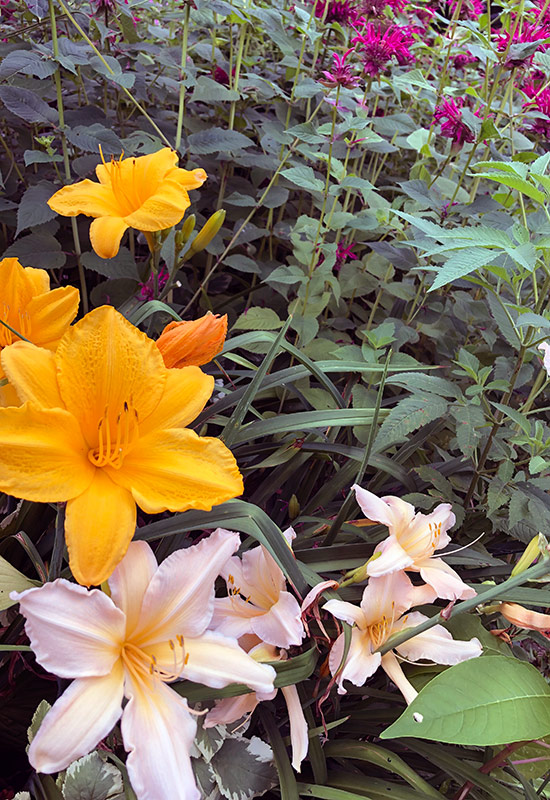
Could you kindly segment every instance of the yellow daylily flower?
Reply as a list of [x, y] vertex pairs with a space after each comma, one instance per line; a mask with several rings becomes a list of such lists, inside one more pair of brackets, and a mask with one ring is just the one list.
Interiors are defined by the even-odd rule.
[[190, 204], [188, 190], [199, 188], [208, 177], [203, 169], [187, 171], [176, 166], [178, 159], [177, 153], [169, 148], [164, 148], [148, 155], [117, 160], [113, 158], [109, 164], [104, 162], [95, 168], [99, 183], [86, 179], [75, 184], [63, 187], [47, 201], [51, 209], [64, 216], [75, 216], [82, 214], [95, 218], [90, 227], [90, 241], [95, 252], [102, 258], [111, 258], [117, 255], [123, 233], [130, 227], [146, 232], [164, 230], [180, 222]]
[[136, 503], [147, 513], [196, 509], [207, 510], [243, 492], [242, 479], [233, 455], [219, 439], [199, 436], [185, 427], [195, 419], [211, 396], [214, 380], [194, 366], [173, 370], [166, 368], [156, 344], [109, 305], [95, 309], [65, 333], [55, 354], [22, 341], [4, 349], [1, 362], [23, 405], [18, 408], [0, 408], [0, 492], [41, 503], [67, 501], [65, 531], [71, 569], [79, 584], [98, 585], [107, 579], [126, 552], [136, 525]]
[[[44, 348], [54, 351], [61, 337], [77, 314], [79, 302], [79, 290], [73, 287], [62, 287], [50, 290], [50, 277], [44, 269], [24, 268], [17, 258], [6, 258], [0, 261], [0, 343], [0, 351], [23, 337]], [[8, 384], [1, 384], [0, 389], [0, 406], [19, 405], [15, 390]], [[0, 363], [0, 382], [7, 378]]]

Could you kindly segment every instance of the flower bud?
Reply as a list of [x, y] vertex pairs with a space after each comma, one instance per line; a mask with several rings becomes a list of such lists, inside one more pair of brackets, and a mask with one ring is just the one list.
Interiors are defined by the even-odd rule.
[[522, 573], [542, 554], [548, 554], [548, 542], [546, 538], [543, 534], [539, 533], [538, 535], [532, 538], [512, 571], [511, 576], [514, 576]]
[[293, 494], [290, 499], [288, 508], [290, 520], [294, 520], [300, 513], [300, 504], [295, 494]]
[[198, 319], [190, 321], [173, 322], [167, 325], [157, 341], [157, 345], [163, 357], [166, 368], [180, 368], [191, 365], [200, 366], [212, 360], [222, 350], [227, 332], [227, 315], [219, 316], [209, 312]]
[[213, 214], [207, 221], [192, 242], [188, 253], [188, 257], [192, 256], [204, 249], [218, 233], [225, 219], [226, 213], [225, 209], [220, 209]]
[[186, 218], [182, 227], [175, 235], [175, 243], [177, 252], [181, 251], [181, 250], [188, 240], [195, 227], [196, 218], [194, 214], [192, 214]]

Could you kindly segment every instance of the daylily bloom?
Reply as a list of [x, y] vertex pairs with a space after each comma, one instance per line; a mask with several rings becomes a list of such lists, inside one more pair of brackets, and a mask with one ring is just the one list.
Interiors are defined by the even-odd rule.
[[366, 569], [368, 576], [377, 577], [402, 570], [419, 572], [423, 580], [435, 590], [437, 597], [453, 600], [474, 597], [476, 592], [462, 581], [458, 574], [440, 558], [433, 557], [434, 551], [447, 546], [451, 540], [446, 531], [455, 524], [456, 519], [449, 504], [439, 504], [434, 511], [427, 515], [415, 511], [414, 506], [397, 497], [391, 496], [381, 498], [354, 484], [357, 502], [368, 519], [388, 526], [390, 536], [375, 547], [374, 557], [367, 564]]
[[191, 365], [200, 366], [207, 363], [220, 353], [223, 347], [227, 333], [227, 315], [221, 316], [208, 312], [204, 316], [192, 321], [171, 322], [165, 327], [157, 341], [157, 345], [163, 357], [165, 365], [169, 368], [179, 368]]
[[[268, 551], [262, 546], [257, 546], [243, 553], [242, 558], [231, 557], [219, 572], [227, 583], [228, 597], [216, 598], [212, 627], [238, 638], [246, 634], [254, 634], [265, 643], [283, 648], [300, 644], [305, 634], [301, 616], [300, 606], [295, 597], [286, 590], [286, 579], [282, 571]], [[290, 548], [296, 533], [290, 527], [284, 534]]]
[[[381, 666], [409, 703], [416, 697], [417, 693], [404, 674], [393, 650], [382, 655], [377, 651], [391, 635], [406, 628], [413, 627], [426, 620], [426, 616], [417, 611], [401, 616], [413, 606], [427, 601], [428, 597], [425, 586], [415, 587], [404, 572], [395, 572], [380, 578], [371, 578], [364, 591], [360, 607], [340, 600], [330, 600], [322, 607], [334, 616], [353, 625], [350, 648], [344, 665], [337, 677], [338, 693], [345, 694], [344, 681], [348, 680], [357, 686], [362, 686], [366, 681]], [[413, 661], [428, 659], [436, 663], [450, 665], [481, 655], [482, 648], [478, 639], [474, 638], [466, 642], [454, 640], [449, 632], [441, 625], [436, 626], [413, 637], [394, 649], [404, 658]], [[329, 654], [329, 667], [332, 674], [336, 674], [341, 664], [344, 651], [344, 633], [335, 642]]]
[[[207, 715], [204, 722], [204, 727], [209, 728], [218, 725], [228, 725], [253, 712], [258, 704], [265, 700], [271, 700], [276, 696], [278, 688], [269, 693], [255, 692], [249, 693], [232, 698], [225, 698], [216, 702], [215, 706]], [[289, 716], [291, 745], [292, 751], [292, 766], [297, 772], [301, 772], [301, 763], [307, 754], [309, 742], [308, 727], [300, 701], [297, 689], [295, 685], [280, 687], [286, 703]], [[277, 648], [258, 641], [256, 637], [242, 637], [245, 639], [250, 638], [259, 642], [250, 648], [246, 648], [250, 656], [259, 662], [284, 660], [286, 654]], [[243, 640], [239, 640], [239, 644], [243, 645]]]
[[90, 227], [90, 241], [95, 252], [102, 258], [111, 258], [117, 254], [122, 236], [127, 228], [131, 227], [146, 232], [165, 230], [179, 223], [190, 204], [188, 190], [199, 188], [208, 177], [202, 168], [189, 171], [177, 167], [178, 158], [177, 153], [169, 148], [164, 148], [154, 153], [139, 157], [122, 159], [100, 164], [95, 168], [99, 183], [86, 179], [75, 184], [63, 187], [47, 201], [51, 209], [64, 216], [75, 216], [82, 214], [95, 218]]
[[546, 342], [542, 342], [537, 348], [543, 352], [543, 364], [550, 378], [550, 343]]
[[233, 456], [219, 439], [199, 436], [185, 427], [195, 419], [211, 395], [215, 380], [195, 366], [173, 371], [166, 368], [156, 344], [109, 305], [93, 310], [65, 333], [55, 354], [25, 342], [18, 342], [2, 351], [2, 366], [24, 405], [19, 408], [0, 409], [0, 490], [17, 497], [40, 502], [67, 501], [65, 531], [71, 569], [78, 583], [95, 586], [105, 580], [122, 558], [135, 531], [137, 503], [147, 514], [194, 509], [207, 510], [243, 492], [242, 478]]
[[[23, 338], [50, 350], [55, 350], [61, 337], [77, 314], [79, 302], [79, 290], [70, 286], [50, 290], [50, 278], [46, 270], [22, 266], [17, 258], [4, 258], [0, 263], [0, 352], [6, 347]], [[20, 405], [15, 390], [9, 385], [0, 386], [0, 405]], [[0, 364], [0, 381], [5, 380], [6, 376]]]
[[[109, 579], [110, 596], [96, 589], [91, 591], [62, 579], [13, 595], [27, 621], [25, 628], [37, 660], [44, 668], [62, 678], [74, 679], [46, 716], [28, 751], [30, 763], [37, 771], [50, 774], [64, 769], [74, 760], [88, 753], [108, 734], [121, 717], [122, 736], [128, 755], [126, 766], [138, 800], [198, 800], [201, 796], [195, 784], [189, 753], [197, 727], [186, 700], [164, 684], [183, 677], [218, 689], [238, 680], [259, 692], [272, 692], [275, 673], [271, 666], [258, 663], [241, 649], [235, 640], [207, 630], [212, 613], [215, 580], [221, 565], [238, 546], [239, 536], [219, 529], [198, 544], [174, 553], [158, 566], [150, 546], [143, 542], [132, 542], [126, 556]], [[121, 709], [124, 696], [129, 702]]]
[[519, 627], [537, 631], [544, 635], [546, 638], [550, 638], [550, 614], [533, 611], [515, 603], [505, 602], [499, 605], [498, 610], [509, 622]]

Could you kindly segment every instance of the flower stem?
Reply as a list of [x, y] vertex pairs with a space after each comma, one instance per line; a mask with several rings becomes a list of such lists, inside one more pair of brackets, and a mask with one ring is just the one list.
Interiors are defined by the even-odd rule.
[[190, 12], [190, 2], [187, 2], [185, 9], [182, 42], [182, 46], [180, 64], [180, 76], [179, 99], [176, 137], [175, 144], [175, 149], [179, 152], [181, 142], [184, 116], [185, 106], [185, 87], [184, 83], [186, 76], [186, 65]]

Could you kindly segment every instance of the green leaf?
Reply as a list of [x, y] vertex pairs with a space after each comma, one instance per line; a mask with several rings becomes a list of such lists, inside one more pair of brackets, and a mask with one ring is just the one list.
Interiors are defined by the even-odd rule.
[[24, 0], [25, 4], [29, 10], [32, 14], [40, 19], [44, 17], [48, 14], [48, 0]]
[[214, 127], [192, 134], [188, 138], [188, 143], [191, 153], [198, 155], [207, 154], [223, 151], [231, 152], [252, 146], [255, 142], [243, 134], [236, 131]]
[[31, 722], [31, 724], [27, 730], [28, 742], [31, 743], [36, 735], [44, 718], [52, 706], [46, 700], [42, 700], [39, 704], [34, 713]]
[[107, 259], [100, 258], [95, 252], [91, 251], [82, 254], [81, 261], [86, 268], [98, 273], [108, 278], [128, 278], [138, 280], [138, 274], [135, 260], [128, 248], [124, 247], [120, 247], [118, 252], [113, 258]]
[[229, 800], [252, 800], [252, 798], [265, 793], [277, 783], [277, 776], [273, 761], [273, 754], [270, 747], [259, 738], [254, 736], [249, 740], [243, 737], [226, 739], [223, 745], [211, 759], [210, 764], [215, 773], [215, 780], [222, 795]]
[[535, 667], [515, 659], [498, 656], [489, 656], [462, 662], [440, 673], [425, 687], [397, 720], [380, 735], [384, 739], [410, 737], [471, 746], [501, 745], [523, 740], [531, 740], [550, 735], [550, 687]]
[[[233, 440], [234, 445], [239, 443], [246, 442], [254, 438], [295, 431], [307, 431], [318, 428], [322, 429], [334, 426], [349, 426], [371, 424], [373, 417], [373, 409], [338, 409], [333, 411], [312, 411], [284, 414], [250, 423], [242, 427]], [[443, 414], [448, 405], [441, 400], [443, 407]]]
[[238, 91], [232, 90], [220, 83], [205, 75], [200, 75], [198, 78], [192, 94], [189, 100], [196, 102], [213, 102], [235, 101], [239, 100], [240, 95]]
[[67, 769], [62, 789], [64, 800], [112, 800], [123, 797], [123, 786], [121, 773], [116, 767], [103, 761], [97, 752], [93, 752], [72, 763]]
[[310, 192], [322, 192], [324, 189], [324, 184], [322, 180], [316, 177], [312, 168], [308, 166], [302, 165], [297, 167], [293, 167], [282, 170], [280, 174], [295, 185]]
[[127, 89], [131, 89], [134, 84], [136, 75], [132, 72], [127, 70], [123, 71], [122, 67], [118, 60], [112, 56], [104, 55], [101, 57], [94, 55], [89, 58], [89, 63], [95, 71], [106, 78]]
[[521, 412], [506, 405], [492, 401], [490, 401], [492, 405], [504, 414], [510, 419], [517, 424], [526, 435], [530, 435], [531, 427], [531, 423]]
[[248, 309], [247, 311], [240, 315], [234, 324], [233, 328], [243, 330], [276, 330], [282, 327], [283, 323], [275, 311], [270, 308], [253, 307]]
[[406, 372], [398, 375], [389, 377], [386, 382], [391, 385], [396, 385], [413, 390], [428, 391], [432, 393], [446, 397], [459, 398], [463, 395], [458, 386], [446, 379], [436, 376], [428, 375], [418, 372]]
[[486, 296], [487, 301], [491, 314], [496, 322], [501, 333], [505, 339], [514, 349], [519, 350], [521, 343], [516, 329], [499, 297], [489, 290]]
[[477, 248], [465, 248], [455, 253], [440, 267], [429, 267], [430, 271], [437, 271], [437, 275], [434, 281], [431, 285], [428, 290], [430, 292], [461, 278], [473, 272], [482, 267], [486, 266], [495, 258], [495, 254], [485, 249]]
[[33, 92], [24, 88], [5, 85], [0, 87], [0, 99], [9, 111], [29, 123], [42, 124], [50, 125], [57, 122], [57, 112]]
[[405, 440], [410, 433], [432, 421], [443, 417], [447, 413], [448, 403], [444, 400], [434, 395], [413, 395], [402, 400], [390, 411], [379, 430], [373, 446], [373, 452], [381, 452], [392, 444]]
[[121, 153], [123, 149], [122, 142], [114, 131], [105, 127], [99, 123], [95, 123], [89, 126], [80, 125], [73, 128], [66, 128], [65, 133], [67, 138], [70, 143], [82, 150], [97, 155], [99, 163], [100, 148], [107, 159], [112, 155], [118, 157]]
[[5, 56], [0, 65], [0, 77], [4, 79], [8, 79], [19, 73], [27, 75], [33, 75], [39, 78], [45, 78], [51, 76], [56, 70], [56, 64], [52, 61], [48, 61], [42, 56], [37, 53], [30, 50], [13, 50]]
[[27, 228], [42, 224], [56, 217], [57, 213], [48, 207], [47, 202], [56, 191], [56, 187], [50, 181], [40, 181], [39, 183], [29, 187], [24, 193], [19, 204], [17, 215], [17, 228], [15, 236], [17, 237], [21, 231]]
[[66, 261], [66, 257], [59, 242], [51, 234], [43, 232], [34, 232], [15, 241], [4, 253], [2, 257], [17, 257], [24, 267], [33, 267], [45, 269], [51, 269], [63, 267]]
[[22, 592], [28, 589], [41, 585], [39, 582], [31, 580], [18, 570], [11, 565], [7, 560], [0, 556], [0, 611], [4, 610], [14, 605], [16, 601], [12, 600], [9, 596], [11, 592]]
[[298, 792], [295, 775], [293, 770], [277, 724], [271, 712], [264, 706], [260, 703], [259, 712], [259, 717], [268, 736], [270, 744], [272, 748], [276, 767], [279, 779], [281, 800], [298, 800]]
[[515, 189], [525, 195], [533, 199], [542, 205], [546, 202], [546, 195], [527, 181], [517, 176], [509, 175], [503, 175], [492, 173], [476, 173], [476, 177], [481, 177], [496, 181], [510, 188]]
[[242, 254], [237, 254], [226, 257], [222, 263], [238, 271], [255, 274], [260, 274], [260, 267], [256, 261]]

